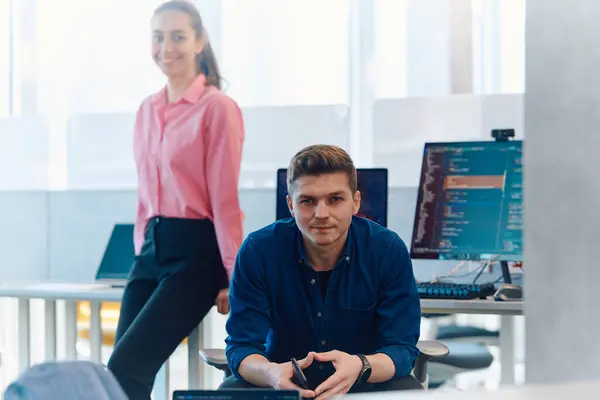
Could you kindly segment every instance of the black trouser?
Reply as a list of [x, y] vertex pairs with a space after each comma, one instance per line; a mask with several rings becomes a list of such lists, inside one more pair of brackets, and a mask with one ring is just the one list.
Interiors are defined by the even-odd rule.
[[[394, 379], [380, 383], [373, 383], [355, 384], [348, 393], [369, 393], [404, 390], [414, 390], [423, 389], [423, 386], [419, 383], [417, 379], [411, 376]], [[233, 376], [229, 376], [220, 386], [219, 389], [247, 389], [256, 388], [256, 387], [244, 381], [240, 380]]]
[[179, 345], [198, 325], [213, 306], [219, 290], [227, 286], [227, 277], [220, 254], [213, 225], [210, 221], [156, 217], [149, 221], [140, 255], [136, 257], [123, 295], [114, 351], [107, 365], [131, 400], [149, 400], [156, 375], [162, 365]]

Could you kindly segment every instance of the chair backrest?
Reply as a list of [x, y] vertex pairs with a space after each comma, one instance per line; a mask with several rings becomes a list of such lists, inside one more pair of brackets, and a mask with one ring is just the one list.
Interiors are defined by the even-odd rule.
[[67, 400], [77, 400], [81, 399], [92, 400], [128, 400], [114, 376], [102, 366], [88, 361], [66, 361], [64, 362], [50, 362], [37, 365], [30, 368], [21, 374], [18, 379], [9, 385], [4, 394], [4, 400], [52, 400], [56, 399]]

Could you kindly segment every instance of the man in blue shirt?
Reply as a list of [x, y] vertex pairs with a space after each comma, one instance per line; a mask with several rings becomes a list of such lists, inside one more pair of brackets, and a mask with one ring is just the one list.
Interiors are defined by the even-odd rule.
[[[288, 205], [293, 218], [278, 221], [249, 235], [239, 250], [230, 288], [230, 315], [226, 325], [228, 334], [226, 352], [232, 375], [220, 388], [236, 388], [257, 386], [300, 390], [303, 397], [323, 399], [348, 392], [394, 390], [421, 387], [410, 374], [419, 353], [416, 346], [420, 332], [420, 304], [407, 247], [396, 233], [366, 219], [356, 216], [360, 206], [360, 194], [357, 190], [356, 170], [351, 158], [343, 149], [335, 146], [315, 145], [303, 149], [294, 156], [288, 169]], [[308, 389], [301, 389], [295, 381], [291, 359], [296, 357], [308, 380]]]

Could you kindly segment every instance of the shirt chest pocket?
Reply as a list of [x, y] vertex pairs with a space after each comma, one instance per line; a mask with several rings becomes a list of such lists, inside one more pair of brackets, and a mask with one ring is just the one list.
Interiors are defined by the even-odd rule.
[[377, 308], [377, 296], [364, 293], [346, 297], [341, 297], [339, 302], [338, 315], [343, 326], [349, 327], [347, 328], [358, 333], [365, 331], [369, 331], [374, 328]]

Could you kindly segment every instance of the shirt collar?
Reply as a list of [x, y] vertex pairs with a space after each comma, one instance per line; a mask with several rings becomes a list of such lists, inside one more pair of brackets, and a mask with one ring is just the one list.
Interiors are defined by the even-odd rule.
[[[342, 262], [346, 266], [348, 266], [351, 260], [351, 251], [353, 243], [352, 234], [352, 223], [349, 228], [346, 241], [342, 255], [338, 263]], [[303, 245], [302, 234], [296, 226], [296, 252], [298, 256], [298, 264], [309, 265], [306, 261], [306, 256]]]
[[[199, 74], [192, 82], [186, 90], [183, 95], [181, 101], [186, 101], [192, 104], [197, 103], [206, 90], [206, 78], [204, 74]], [[166, 105], [167, 101], [167, 86], [165, 85], [161, 90], [152, 96], [152, 101], [153, 105], [157, 106]]]

